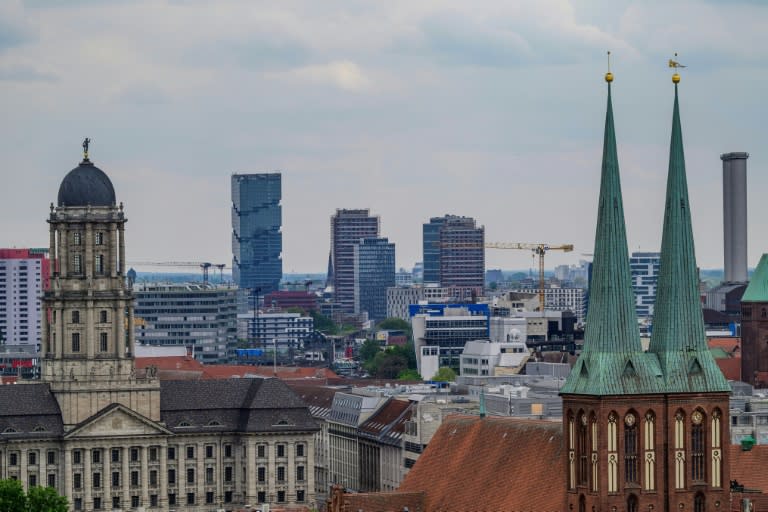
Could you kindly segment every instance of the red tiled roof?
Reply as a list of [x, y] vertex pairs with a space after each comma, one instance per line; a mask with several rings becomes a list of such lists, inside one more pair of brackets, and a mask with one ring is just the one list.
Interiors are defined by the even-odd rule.
[[403, 492], [425, 491], [426, 495], [426, 508], [427, 512], [502, 511], [524, 510], [531, 512], [550, 512], [563, 510], [566, 489], [565, 472], [561, 471], [563, 442], [560, 422], [489, 417], [450, 416], [444, 421], [415, 465], [406, 476], [398, 491]]
[[401, 512], [407, 507], [410, 512], [425, 512], [425, 492], [387, 492], [385, 493], [352, 493], [344, 495], [344, 511], [356, 512], [360, 510], [366, 512]]
[[135, 365], [137, 369], [144, 369], [150, 366], [155, 366], [159, 370], [199, 371], [203, 369], [204, 365], [190, 356], [165, 356], [163, 357], [137, 357], [135, 360]]
[[325, 408], [330, 409], [332, 405], [337, 389], [323, 386], [308, 384], [303, 381], [287, 381], [287, 384], [308, 406], [313, 407]]
[[741, 381], [741, 357], [733, 357], [729, 358], [721, 358], [715, 359], [716, 363], [726, 378], [729, 380]]
[[[269, 366], [235, 365], [206, 365], [188, 356], [169, 356], [165, 357], [137, 357], [135, 361], [137, 370], [142, 370], [154, 365], [158, 370], [158, 375], [161, 380], [168, 379], [190, 379], [197, 378], [208, 379], [241, 378], [250, 375], [265, 377], [274, 377], [273, 367]], [[338, 375], [328, 368], [298, 367], [277, 367], [277, 377], [282, 380], [303, 379], [337, 379]]]
[[754, 445], [751, 450], [743, 451], [740, 445], [730, 445], [730, 462], [731, 480], [736, 480], [748, 490], [758, 490], [764, 493], [768, 492], [768, 474], [765, 470], [768, 465], [768, 445]]
[[709, 348], [721, 348], [729, 353], [733, 353], [735, 348], [736, 349], [740, 348], [741, 342], [741, 337], [714, 337], [707, 339], [707, 343]]
[[389, 435], [396, 434], [402, 434], [404, 431], [404, 423], [412, 416], [407, 412], [412, 403], [407, 400], [391, 399], [383, 406], [364, 422], [359, 428], [362, 433], [377, 437], [386, 430]]

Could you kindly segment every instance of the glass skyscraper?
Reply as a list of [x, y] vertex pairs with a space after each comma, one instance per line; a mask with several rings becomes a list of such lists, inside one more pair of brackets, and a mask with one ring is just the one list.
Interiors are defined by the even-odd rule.
[[331, 251], [332, 255], [334, 292], [335, 300], [344, 313], [354, 313], [355, 309], [354, 284], [354, 244], [363, 238], [379, 238], [379, 216], [371, 216], [368, 209], [337, 209], [335, 214], [331, 218]]
[[282, 277], [281, 186], [281, 173], [275, 172], [256, 174], [233, 174], [231, 179], [232, 195], [232, 220], [233, 280], [241, 289], [261, 290], [257, 293], [262, 295], [278, 289]]
[[449, 215], [442, 217], [432, 217], [429, 222], [423, 225], [424, 283], [438, 283], [443, 287], [452, 287], [466, 292], [459, 295], [482, 294], [485, 268], [484, 251], [484, 228], [477, 226], [474, 218]]
[[367, 312], [370, 320], [384, 320], [387, 316], [387, 289], [395, 286], [395, 244], [389, 242], [387, 238], [364, 238], [353, 244], [354, 264], [354, 295], [355, 313]]

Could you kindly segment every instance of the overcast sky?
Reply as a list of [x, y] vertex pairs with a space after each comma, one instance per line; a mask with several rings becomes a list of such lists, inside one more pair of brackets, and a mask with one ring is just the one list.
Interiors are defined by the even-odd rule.
[[[329, 219], [336, 208], [368, 208], [381, 217], [382, 234], [396, 243], [398, 267], [422, 260], [421, 225], [431, 217], [447, 213], [472, 216], [486, 228], [487, 241], [574, 243], [576, 251], [568, 255], [550, 253], [546, 266], [575, 262], [593, 249], [605, 105], [606, 50], [613, 50], [613, 98], [630, 250], [659, 250], [673, 98], [668, 59], [677, 51], [682, 64], [681, 110], [698, 261], [705, 268], [723, 267], [721, 152], [749, 151], [749, 266], [768, 248], [768, 233], [759, 220], [768, 217], [766, 162], [768, 51], [768, 7], [762, 2], [675, 1], [355, 0], [197, 1], [113, 0], [1, 0], [0, 11], [0, 247], [47, 246], [47, 205], [56, 199], [59, 182], [81, 160], [81, 139], [91, 137], [91, 159], [110, 176], [128, 215], [128, 260], [231, 262], [230, 175], [235, 172], [283, 171], [283, 271], [325, 271], [329, 248]], [[526, 252], [488, 250], [487, 268], [528, 268], [532, 261]]]

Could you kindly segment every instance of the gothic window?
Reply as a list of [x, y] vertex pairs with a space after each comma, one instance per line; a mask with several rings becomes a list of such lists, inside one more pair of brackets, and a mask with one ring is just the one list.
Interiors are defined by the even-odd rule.
[[582, 412], [579, 416], [578, 429], [578, 483], [580, 485], [587, 485], [588, 479], [588, 459], [589, 455], [588, 432], [587, 418], [586, 414]]
[[705, 512], [706, 508], [706, 504], [705, 497], [702, 493], [697, 493], [694, 499], [694, 512]]
[[625, 482], [631, 484], [639, 483], [638, 466], [638, 439], [637, 418], [635, 414], [631, 412], [624, 417], [624, 455], [625, 477]]
[[575, 422], [572, 414], [569, 410], [568, 417], [568, 445], [569, 453], [568, 451], [569, 478], [568, 485], [570, 489], [574, 489], [576, 485], [575, 478]]
[[675, 489], [685, 489], [685, 460], [686, 460], [684, 448], [685, 448], [685, 416], [682, 411], [678, 411], [675, 415], [674, 426], [674, 447], [675, 475]]
[[76, 332], [72, 334], [72, 352], [76, 353], [80, 352], [80, 333]]
[[597, 419], [593, 413], [590, 418], [591, 432], [591, 446], [592, 484], [591, 489], [593, 492], [597, 492], [599, 488], [598, 486], [599, 482], [598, 446], [599, 440]]
[[611, 412], [608, 417], [607, 440], [608, 455], [607, 468], [608, 472], [607, 479], [607, 491], [610, 493], [618, 491], [618, 466], [617, 443], [617, 425], [618, 417], [615, 412]]
[[72, 272], [76, 274], [78, 274], [82, 273], [82, 255], [80, 254], [75, 254], [73, 255], [72, 264]]
[[706, 480], [706, 476], [705, 469], [706, 465], [705, 460], [705, 433], [704, 429], [705, 421], [703, 413], [696, 409], [691, 416], [691, 479], [695, 482], [702, 482]]
[[644, 486], [645, 490], [654, 491], [655, 489], [655, 415], [653, 411], [648, 411], [645, 416], [644, 429], [644, 446], [645, 450], [644, 457]]
[[108, 333], [104, 332], [100, 332], [99, 335], [99, 344], [100, 342], [99, 348], [100, 352], [107, 352], [108, 350]]

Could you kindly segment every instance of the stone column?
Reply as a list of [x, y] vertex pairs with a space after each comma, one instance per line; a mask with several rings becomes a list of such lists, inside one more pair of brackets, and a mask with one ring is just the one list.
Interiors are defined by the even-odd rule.
[[[83, 495], [83, 506], [84, 510], [92, 510], [92, 467], [91, 463], [93, 449], [82, 449], [83, 463], [83, 482], [82, 482], [84, 494]], [[104, 476], [102, 473], [102, 486], [104, 482]]]
[[73, 471], [72, 466], [72, 450], [70, 446], [65, 446], [63, 453], [63, 479], [61, 491], [64, 496], [73, 496], [72, 479], [72, 475]]
[[49, 349], [50, 338], [48, 328], [48, 309], [45, 301], [42, 301], [41, 307], [40, 326], [41, 343], [40, 344], [40, 359], [44, 359]]
[[104, 491], [104, 495], [102, 507], [105, 509], [112, 509], [112, 479], [111, 472], [112, 474], [111, 455], [111, 446], [106, 448], [105, 456], [102, 460], [104, 469], [106, 468], [102, 473], [102, 486]]
[[134, 334], [135, 327], [134, 323], [135, 319], [134, 314], [134, 308], [132, 304], [128, 304], [128, 338], [123, 343], [123, 347], [121, 351], [121, 358], [126, 358], [126, 350], [128, 350], [133, 354]]
[[93, 251], [93, 234], [92, 223], [86, 221], [85, 244], [85, 261], [83, 262], [85, 271], [85, 277], [88, 279], [93, 278], [95, 265]]
[[[270, 441], [267, 447], [267, 482], [268, 486], [267, 501], [276, 501], [277, 497], [277, 461], [276, 463], [277, 455], [276, 443], [274, 441]], [[287, 474], [285, 478], [289, 478]]]
[[216, 462], [216, 466], [214, 470], [214, 474], [216, 479], [216, 491], [215, 502], [218, 508], [222, 508], [224, 499], [223, 492], [224, 469], [223, 458], [223, 448], [224, 442], [220, 437], [217, 444]]
[[203, 442], [198, 442], [196, 446], [196, 453], [197, 457], [196, 464], [196, 486], [195, 490], [196, 498], [195, 502], [196, 506], [205, 505], [205, 447]]
[[159, 488], [158, 505], [162, 511], [163, 510], [167, 509], [168, 481], [167, 454], [167, 445], [161, 445], [158, 449], [160, 462], [158, 479], [159, 477]]
[[125, 249], [124, 230], [124, 226], [121, 222], [118, 227], [119, 249], [119, 275], [124, 278], [125, 275]]
[[127, 446], [126, 448], [121, 448], [121, 457], [122, 467], [121, 471], [122, 475], [121, 482], [122, 486], [121, 507], [122, 510], [130, 509], [131, 502], [130, 483], [130, 477], [129, 458], [130, 450]]
[[28, 479], [28, 449], [23, 447], [20, 451], [20, 472], [19, 479], [23, 484], [25, 490], [29, 490]]
[[140, 475], [141, 493], [141, 506], [148, 508], [149, 506], [149, 475], [148, 454], [148, 450], [146, 446], [141, 446], [140, 451], [141, 471]]
[[94, 304], [92, 299], [87, 299], [86, 303], [85, 326], [85, 337], [86, 355], [88, 360], [92, 360], [95, 353], [96, 336], [94, 318]]
[[64, 225], [63, 228], [58, 230], [58, 243], [57, 254], [59, 261], [59, 275], [65, 279], [68, 275], [68, 226]]
[[[286, 472], [286, 481], [288, 485], [288, 489], [286, 493], [286, 500], [294, 501], [297, 482], [296, 479], [295, 446], [295, 441], [287, 443], [286, 450], [287, 459]], [[306, 478], [306, 467], [305, 469], [305, 480]]]
[[[114, 321], [117, 325], [117, 335], [115, 343], [116, 356], [118, 359], [124, 357], [126, 341], [126, 331], [124, 318], [122, 314], [124, 310], [125, 304], [125, 300], [118, 300], [118, 308], [115, 312], [116, 317], [115, 317]], [[130, 317], [128, 321], [130, 322]]]
[[246, 464], [247, 469], [246, 476], [246, 496], [245, 503], [255, 505], [257, 501], [257, 493], [256, 488], [257, 482], [256, 459], [256, 444], [254, 438], [248, 438], [247, 441]]
[[64, 309], [62, 305], [58, 304], [57, 303], [58, 309], [57, 319], [55, 323], [55, 328], [57, 333], [56, 338], [57, 338], [55, 346], [55, 355], [58, 360], [61, 360], [63, 353], [63, 347], [66, 340], [64, 338], [64, 325], [65, 321], [64, 314]]
[[55, 275], [55, 267], [57, 258], [56, 255], [56, 233], [57, 231], [55, 222], [50, 222], [49, 231], [49, 275], [52, 279]]

